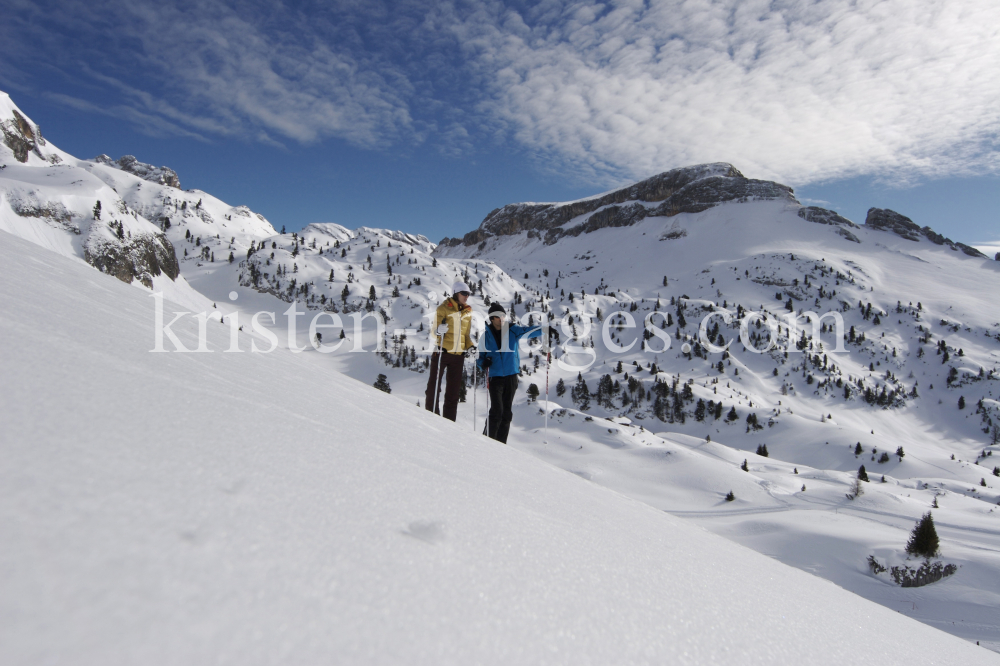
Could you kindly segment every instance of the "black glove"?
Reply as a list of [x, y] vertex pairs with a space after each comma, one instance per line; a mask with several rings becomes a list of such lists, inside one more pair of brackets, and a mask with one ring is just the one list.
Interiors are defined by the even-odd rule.
[[484, 370], [489, 369], [492, 363], [492, 358], [489, 356], [484, 356], [481, 361], [481, 365]]

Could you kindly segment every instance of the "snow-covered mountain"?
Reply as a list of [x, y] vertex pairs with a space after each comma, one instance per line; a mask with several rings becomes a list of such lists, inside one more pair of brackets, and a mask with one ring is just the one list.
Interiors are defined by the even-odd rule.
[[[994, 663], [992, 654], [689, 524], [474, 434], [294, 354], [210, 354], [148, 354], [148, 298], [107, 276], [0, 231], [0, 263], [13, 273], [34, 276], [17, 289], [0, 289], [0, 310], [19, 314], [0, 320], [6, 351], [0, 358], [3, 384], [0, 439], [6, 463], [0, 467], [0, 574], [5, 582], [0, 601], [0, 661], [7, 663], [185, 663], [262, 664], [323, 662], [439, 664], [586, 663], [769, 664], [791, 660], [840, 665], [861, 654], [878, 654], [879, 664]], [[199, 326], [187, 319], [174, 330], [182, 344], [197, 345]], [[230, 344], [226, 328], [208, 329], [212, 349]], [[42, 336], [47, 350], [43, 358], [35, 351]]]
[[[536, 407], [526, 403], [514, 420], [528, 431], [518, 433], [515, 444], [582, 476], [698, 522], [708, 528], [937, 625], [967, 636], [997, 637], [996, 627], [984, 631], [979, 622], [1000, 599], [1000, 563], [1000, 479], [996, 477], [1000, 402], [1000, 263], [891, 211], [872, 209], [863, 225], [856, 224], [831, 211], [799, 205], [789, 187], [746, 180], [729, 165], [707, 165], [667, 173], [616, 192], [568, 204], [514, 204], [492, 212], [475, 232], [439, 243], [434, 256], [493, 262], [519, 278], [526, 287], [520, 312], [539, 311], [578, 345], [567, 361], [591, 366], [580, 375], [587, 388], [579, 390], [578, 370], [553, 364], [549, 384], [562, 380], [566, 394], [551, 396], [558, 406], [547, 439]], [[926, 605], [910, 604], [865, 569], [864, 558], [873, 553], [897, 557], [915, 520], [931, 507], [947, 536], [948, 560], [958, 562], [970, 588], [956, 578], [922, 591]], [[790, 341], [787, 314], [835, 312], [844, 322], [842, 339], [828, 315], [814, 332], [803, 320]], [[872, 481], [864, 498], [845, 497], [862, 463]], [[740, 340], [740, 321], [748, 312], [760, 313], [743, 332], [756, 349], [778, 344], [765, 354], [748, 351]], [[671, 339], [670, 348], [642, 328], [652, 312], [652, 328]], [[545, 384], [529, 364], [524, 383]], [[729, 489], [736, 495], [732, 505], [723, 500]], [[706, 336], [698, 334], [706, 315]]]
[[[826, 209], [802, 206], [784, 184], [747, 179], [728, 163], [672, 170], [629, 187], [575, 202], [509, 205], [490, 213], [476, 231], [436, 245], [423, 236], [365, 226], [313, 223], [294, 233], [279, 233], [261, 216], [197, 190], [180, 190], [182, 174], [128, 157], [78, 160], [44, 141], [37, 126], [0, 94], [0, 229], [154, 292], [192, 312], [217, 312], [261, 343], [255, 313], [263, 312], [283, 359], [290, 349], [306, 351], [260, 386], [271, 402], [275, 386], [292, 387], [295, 373], [343, 373], [368, 384], [386, 373], [394, 398], [419, 406], [426, 381], [427, 317], [459, 278], [471, 285], [476, 312], [497, 300], [525, 322], [545, 320], [562, 334], [551, 368], [535, 342], [526, 345], [510, 445], [593, 482], [678, 516], [919, 620], [1000, 651], [1000, 623], [990, 614], [1000, 603], [1000, 479], [993, 475], [994, 428], [1000, 425], [1000, 306], [992, 296], [1000, 286], [1000, 264], [895, 212], [873, 209], [862, 226]], [[865, 564], [869, 554], [890, 565], [907, 564], [902, 548], [915, 521], [934, 504], [945, 561], [961, 567], [953, 577], [919, 590], [900, 588]], [[319, 397], [298, 408], [305, 418], [353, 424], [347, 385], [326, 403], [319, 383], [310, 384]], [[474, 390], [470, 379], [466, 403], [459, 408], [459, 429], [481, 431], [486, 406], [484, 389]], [[830, 318], [790, 333], [787, 314], [836, 312], [845, 324], [841, 340]], [[779, 344], [765, 353], [748, 352], [740, 340], [740, 320], [749, 312], [760, 313], [743, 334], [757, 348]], [[861, 463], [871, 479], [862, 498], [847, 499]], [[341, 321], [314, 338], [308, 323]], [[210, 349], [226, 350], [231, 338], [213, 333]], [[536, 403], [526, 395], [532, 383], [544, 394]], [[143, 325], [152, 328], [152, 298]]]
[[[172, 243], [151, 220], [120, 194], [116, 186], [127, 188], [130, 182], [105, 177], [103, 164], [79, 160], [55, 147], [43, 138], [40, 128], [16, 108], [6, 93], [0, 92], [0, 228], [62, 254], [80, 259], [125, 282], [132, 282], [167, 292], [173, 300], [195, 304], [203, 301], [179, 276], [179, 267]], [[129, 175], [136, 185], [142, 181], [139, 177]]]

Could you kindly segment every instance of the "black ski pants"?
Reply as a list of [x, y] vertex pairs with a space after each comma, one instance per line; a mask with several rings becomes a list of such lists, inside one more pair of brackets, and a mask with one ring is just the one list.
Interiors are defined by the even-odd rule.
[[490, 408], [488, 418], [488, 436], [503, 443], [506, 443], [512, 418], [512, 404], [515, 393], [518, 387], [518, 375], [508, 375], [510, 376], [489, 377]]
[[[437, 351], [432, 356], [427, 387], [425, 393], [425, 409], [441, 414], [449, 420], [455, 421], [457, 416], [457, 406], [459, 401], [461, 386], [463, 380], [464, 354], [453, 354], [445, 352]], [[440, 391], [441, 387], [446, 387], [442, 406], [440, 398]]]

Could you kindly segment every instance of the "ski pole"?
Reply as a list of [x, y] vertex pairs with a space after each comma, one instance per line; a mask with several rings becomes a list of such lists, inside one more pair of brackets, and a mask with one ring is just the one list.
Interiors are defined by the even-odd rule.
[[477, 365], [474, 359], [473, 366], [474, 383], [473, 390], [474, 388], [473, 411], [473, 432], [475, 433], [476, 429], [477, 413], [477, 398], [478, 390]]
[[439, 405], [439, 394], [441, 379], [443, 372], [443, 352], [439, 349], [436, 353], [438, 362], [439, 369], [437, 380], [435, 384], [435, 390], [433, 412], [437, 414]]
[[491, 399], [489, 387], [489, 367], [487, 367], [485, 377], [485, 383], [487, 394], [487, 414], [486, 416], [483, 434], [488, 436], [489, 422], [489, 415]]
[[546, 373], [546, 386], [545, 390], [546, 394], [545, 411], [545, 417], [544, 436], [543, 443], [547, 443], [547, 428], [549, 413], [549, 373], [551, 362], [551, 350], [547, 350]]

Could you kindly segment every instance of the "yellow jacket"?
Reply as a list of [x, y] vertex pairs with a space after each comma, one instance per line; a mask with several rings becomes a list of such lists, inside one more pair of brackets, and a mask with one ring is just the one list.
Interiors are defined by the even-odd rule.
[[452, 297], [444, 301], [436, 310], [434, 325], [432, 332], [436, 332], [441, 323], [448, 323], [448, 329], [443, 338], [438, 340], [439, 346], [449, 353], [456, 354], [464, 353], [468, 349], [474, 346], [470, 335], [472, 319], [472, 310], [470, 306], [462, 306]]

